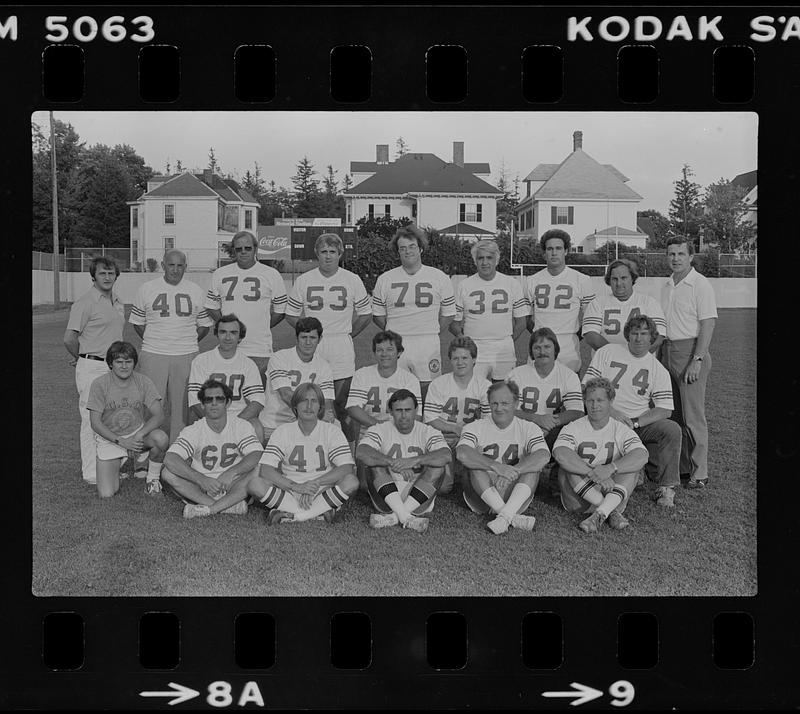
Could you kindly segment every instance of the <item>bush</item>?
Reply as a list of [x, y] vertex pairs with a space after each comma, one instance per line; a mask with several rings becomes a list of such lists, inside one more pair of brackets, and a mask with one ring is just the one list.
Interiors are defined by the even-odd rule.
[[156, 272], [158, 265], [157, 259], [153, 258], [147, 258], [146, 262], [147, 268], [149, 272]]

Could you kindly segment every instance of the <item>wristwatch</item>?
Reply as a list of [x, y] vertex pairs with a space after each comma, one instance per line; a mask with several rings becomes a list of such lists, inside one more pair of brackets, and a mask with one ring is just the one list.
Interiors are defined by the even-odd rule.
[[638, 418], [635, 418], [631, 420], [632, 426], [632, 428], [636, 430], [637, 429], [640, 427]]
[[694, 354], [691, 358], [695, 361], [702, 362], [703, 360], [703, 356]]
[[120, 438], [116, 437], [113, 439], [113, 443], [119, 445], [119, 439]]

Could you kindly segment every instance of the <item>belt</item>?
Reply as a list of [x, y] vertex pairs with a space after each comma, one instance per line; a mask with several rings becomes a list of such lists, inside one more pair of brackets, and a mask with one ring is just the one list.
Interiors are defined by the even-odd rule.
[[105, 361], [105, 358], [96, 356], [94, 355], [87, 354], [83, 353], [85, 354], [78, 354], [79, 358], [89, 359], [94, 360], [101, 361]]

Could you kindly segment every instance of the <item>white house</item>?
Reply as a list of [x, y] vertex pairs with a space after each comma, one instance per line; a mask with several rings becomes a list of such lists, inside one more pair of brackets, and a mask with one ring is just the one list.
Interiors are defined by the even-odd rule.
[[223, 178], [207, 169], [201, 174], [183, 173], [173, 176], [154, 176], [148, 182], [146, 191], [136, 200], [130, 202], [130, 239], [131, 261], [141, 263], [144, 269], [148, 258], [153, 258], [160, 262], [166, 249], [176, 248], [186, 253], [189, 266], [193, 269], [213, 269], [217, 267], [221, 242], [229, 242], [233, 234], [239, 230], [257, 231], [258, 202], [233, 180]]
[[559, 164], [538, 164], [524, 180], [527, 188], [526, 195], [519, 203], [516, 209], [518, 238], [535, 238], [551, 228], [560, 228], [569, 233], [572, 240], [572, 250], [578, 252], [590, 252], [608, 242], [616, 240], [629, 246], [646, 247], [647, 235], [637, 228], [637, 205], [643, 198], [625, 184], [630, 180], [612, 165], [599, 163], [583, 151], [581, 130], [573, 133], [573, 151]]
[[736, 176], [731, 182], [735, 186], [740, 187], [747, 191], [746, 195], [743, 197], [742, 202], [748, 210], [742, 218], [757, 228], [757, 202], [758, 194], [757, 171], [753, 170]]
[[391, 162], [388, 158], [388, 145], [377, 145], [376, 162], [352, 161], [349, 170], [356, 183], [348, 190], [343, 192], [346, 212], [345, 225], [351, 226], [364, 216], [400, 218], [407, 217], [423, 228], [432, 228], [472, 239], [477, 235], [493, 236], [496, 229], [497, 200], [502, 197], [502, 192], [481, 178], [490, 174], [489, 163], [464, 163], [464, 142], [453, 142], [453, 161], [449, 163], [430, 153], [408, 153]]

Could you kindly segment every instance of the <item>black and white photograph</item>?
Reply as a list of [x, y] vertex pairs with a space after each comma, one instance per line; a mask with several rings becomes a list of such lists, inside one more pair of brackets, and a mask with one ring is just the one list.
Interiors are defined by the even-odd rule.
[[605, 597], [752, 596], [757, 594], [756, 348], [759, 120], [754, 112], [70, 111], [58, 109], [31, 114], [33, 366], [32, 594], [39, 597], [230, 596]]

